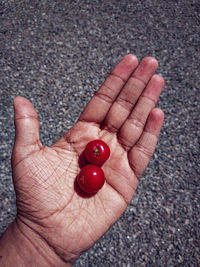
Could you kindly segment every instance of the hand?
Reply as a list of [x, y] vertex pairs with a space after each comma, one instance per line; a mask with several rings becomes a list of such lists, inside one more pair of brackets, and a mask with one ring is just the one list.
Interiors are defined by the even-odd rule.
[[[43, 240], [64, 262], [72, 262], [78, 257], [80, 253], [92, 246], [119, 218], [126, 208], [136, 190], [139, 178], [144, 171], [154, 151], [164, 116], [163, 112], [155, 106], [164, 84], [163, 77], [154, 74], [158, 66], [157, 61], [150, 57], [145, 58], [138, 64], [137, 58], [133, 55], [126, 55], [113, 70], [98, 91], [94, 95], [77, 122], [66, 134], [51, 147], [42, 146], [39, 136], [39, 124], [37, 115], [35, 110], [29, 101], [21, 97], [17, 97], [14, 101], [16, 134], [12, 157], [13, 179], [16, 192], [17, 208], [17, 224], [23, 233], [26, 228], [37, 234], [39, 240]], [[103, 187], [96, 195], [86, 198], [78, 194], [74, 188], [74, 181], [80, 170], [79, 159], [87, 143], [94, 139], [101, 139], [109, 145], [111, 152], [109, 160], [102, 166], [106, 177], [106, 182]]]

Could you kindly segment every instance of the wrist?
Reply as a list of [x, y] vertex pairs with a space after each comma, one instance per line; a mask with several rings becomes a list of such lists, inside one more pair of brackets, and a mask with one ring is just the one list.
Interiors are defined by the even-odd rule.
[[0, 266], [13, 266], [13, 260], [16, 266], [43, 266], [41, 267], [50, 266], [71, 266], [71, 264], [63, 261], [46, 242], [46, 241], [42, 239], [39, 235], [23, 223], [20, 222], [16, 219], [8, 228], [0, 239]]

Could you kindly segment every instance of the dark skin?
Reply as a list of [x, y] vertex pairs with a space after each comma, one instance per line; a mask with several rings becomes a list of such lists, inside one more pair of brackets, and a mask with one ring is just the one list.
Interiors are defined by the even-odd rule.
[[[157, 101], [165, 82], [161, 76], [155, 74], [158, 64], [154, 58], [149, 57], [145, 58], [139, 63], [135, 55], [127, 55], [120, 61], [88, 104], [79, 119], [71, 129], [51, 147], [43, 146], [40, 141], [39, 134], [39, 124], [37, 114], [31, 103], [26, 98], [18, 97], [14, 100], [16, 134], [12, 157], [13, 179], [17, 200], [17, 216], [12, 225], [14, 233], [18, 232], [21, 238], [31, 240], [30, 251], [36, 251], [43, 262], [42, 266], [67, 266], [76, 260], [81, 253], [93, 245], [120, 217], [135, 193], [139, 179], [149, 162], [156, 145], [164, 117], [163, 111], [155, 107]], [[110, 158], [102, 167], [106, 177], [106, 181], [102, 189], [92, 197], [82, 197], [74, 188], [74, 181], [80, 171], [79, 159], [87, 143], [95, 139], [101, 139], [109, 145], [111, 152]], [[4, 241], [11, 237], [5, 234]], [[19, 257], [19, 261], [24, 257], [22, 252]]]

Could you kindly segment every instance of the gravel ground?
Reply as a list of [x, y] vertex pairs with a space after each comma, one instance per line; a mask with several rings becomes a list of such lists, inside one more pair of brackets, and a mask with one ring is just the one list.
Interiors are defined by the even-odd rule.
[[160, 64], [158, 72], [164, 76], [166, 84], [158, 105], [165, 111], [165, 122], [155, 154], [140, 182], [138, 189], [127, 210], [117, 223], [103, 236], [95, 246], [81, 256], [74, 266], [200, 266], [200, 215], [199, 148], [199, 114], [200, 26], [200, 4], [198, 0], [159, 1], [155, 0], [140, 1], [130, 0], [117, 1], [79, 0], [60, 1], [32, 0], [2, 0], [0, 4], [0, 134], [1, 141], [0, 166], [0, 232], [2, 233], [15, 216], [15, 196], [11, 179], [10, 159], [14, 135], [12, 99], [18, 95], [23, 95], [32, 101], [39, 114], [41, 125], [41, 138], [44, 144], [49, 145], [73, 125], [85, 105], [118, 60], [127, 53], [134, 53], [141, 59], [146, 56], [155, 56]]

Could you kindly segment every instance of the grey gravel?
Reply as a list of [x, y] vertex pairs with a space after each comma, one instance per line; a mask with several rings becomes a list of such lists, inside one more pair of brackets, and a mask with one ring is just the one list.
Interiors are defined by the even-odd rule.
[[200, 62], [200, 4], [198, 0], [160, 1], [156, 0], [138, 1], [131, 0], [115, 1], [85, 0], [81, 1], [13, 0], [2, 0], [0, 4], [0, 134], [1, 141], [0, 166], [0, 232], [2, 233], [13, 219], [16, 213], [14, 192], [11, 177], [10, 159], [14, 135], [12, 99], [19, 94], [31, 100], [38, 112], [41, 124], [41, 139], [44, 144], [50, 145], [68, 129], [73, 125], [85, 105], [113, 67], [124, 54], [133, 53], [140, 59], [146, 56], [155, 56], [160, 64], [158, 72], [164, 76], [166, 84], [158, 105], [165, 111], [165, 122], [155, 154], [141, 180], [137, 191], [124, 215], [99, 241], [95, 246], [81, 256], [74, 266], [200, 266], [200, 170], [199, 166], [200, 106], [199, 80]]

